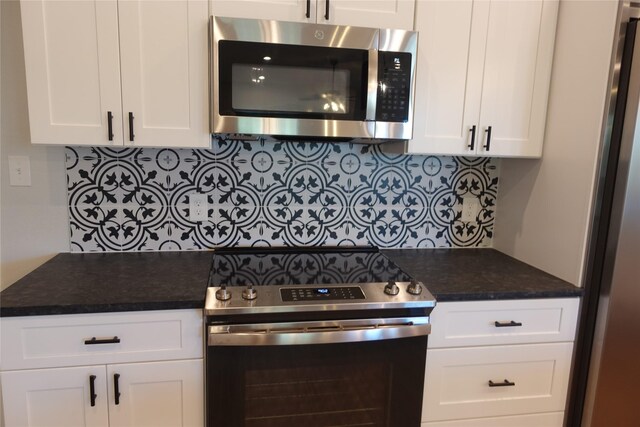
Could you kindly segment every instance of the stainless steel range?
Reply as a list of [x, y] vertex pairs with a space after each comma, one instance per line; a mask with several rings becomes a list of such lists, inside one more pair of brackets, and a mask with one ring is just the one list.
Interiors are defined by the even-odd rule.
[[420, 425], [427, 337], [430, 332], [429, 314], [435, 305], [435, 299], [422, 284], [414, 280], [375, 248], [297, 248], [265, 249], [220, 249], [214, 252], [205, 309], [207, 320], [207, 426], [240, 426], [369, 426], [408, 427]]

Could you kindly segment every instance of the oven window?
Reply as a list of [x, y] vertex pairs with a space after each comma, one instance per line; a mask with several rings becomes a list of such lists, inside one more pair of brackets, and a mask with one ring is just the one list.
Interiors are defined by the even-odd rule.
[[420, 424], [427, 336], [382, 341], [330, 344], [279, 346], [207, 347], [207, 425], [231, 427], [322, 427], [339, 426], [418, 427]]
[[219, 107], [221, 115], [348, 120], [364, 120], [366, 113], [368, 54], [367, 50], [231, 41], [220, 41], [218, 45], [219, 67]]
[[244, 422], [246, 426], [259, 427], [269, 427], [274, 426], [291, 427], [315, 425], [330, 426], [343, 425], [384, 426], [387, 418], [387, 398], [389, 394], [389, 386], [390, 368], [389, 364], [364, 362], [360, 365], [296, 367], [292, 369], [264, 369], [247, 371], [245, 377]]

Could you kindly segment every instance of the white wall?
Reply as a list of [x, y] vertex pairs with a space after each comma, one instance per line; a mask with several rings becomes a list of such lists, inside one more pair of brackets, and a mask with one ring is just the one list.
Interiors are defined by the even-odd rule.
[[[64, 157], [64, 147], [30, 146], [26, 91], [19, 2], [12, 0], [1, 0], [0, 5], [1, 86], [0, 119], [0, 177], [0, 288], [5, 288], [59, 252], [69, 251], [68, 222]], [[31, 158], [32, 187], [9, 187], [8, 155], [26, 155]]]
[[560, 3], [559, 16], [543, 156], [541, 160], [526, 160], [506, 159], [502, 161], [494, 242], [494, 248], [581, 287], [584, 255], [595, 173], [596, 160], [598, 155], [618, 2], [609, 0], [567, 0]]

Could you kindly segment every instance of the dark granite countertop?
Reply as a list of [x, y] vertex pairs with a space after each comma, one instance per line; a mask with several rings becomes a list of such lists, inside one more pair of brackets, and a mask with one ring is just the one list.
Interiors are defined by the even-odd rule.
[[[205, 251], [177, 252], [109, 253], [103, 254], [59, 254], [5, 290], [0, 295], [0, 316], [17, 316], [195, 308], [203, 308], [212, 254]], [[492, 249], [393, 249], [382, 251], [407, 272], [424, 283], [433, 295], [440, 301], [575, 297], [582, 295], [582, 290], [566, 282]]]
[[0, 316], [17, 316], [149, 310], [195, 308], [203, 308], [212, 256], [210, 252], [185, 251], [181, 252], [160, 252], [81, 254], [62, 253], [56, 256], [0, 293]]
[[493, 249], [393, 249], [381, 251], [417, 280], [422, 281], [439, 302], [452, 301], [574, 297], [582, 295], [582, 289]]

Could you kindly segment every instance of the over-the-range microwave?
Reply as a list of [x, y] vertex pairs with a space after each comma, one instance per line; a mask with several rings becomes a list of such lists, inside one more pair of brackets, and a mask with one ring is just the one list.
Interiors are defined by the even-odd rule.
[[211, 20], [211, 132], [257, 135], [269, 135], [284, 139], [334, 140], [339, 139], [373, 143], [388, 140], [407, 140], [412, 137], [413, 119], [413, 92], [418, 34], [411, 31], [220, 17], [214, 16]]

